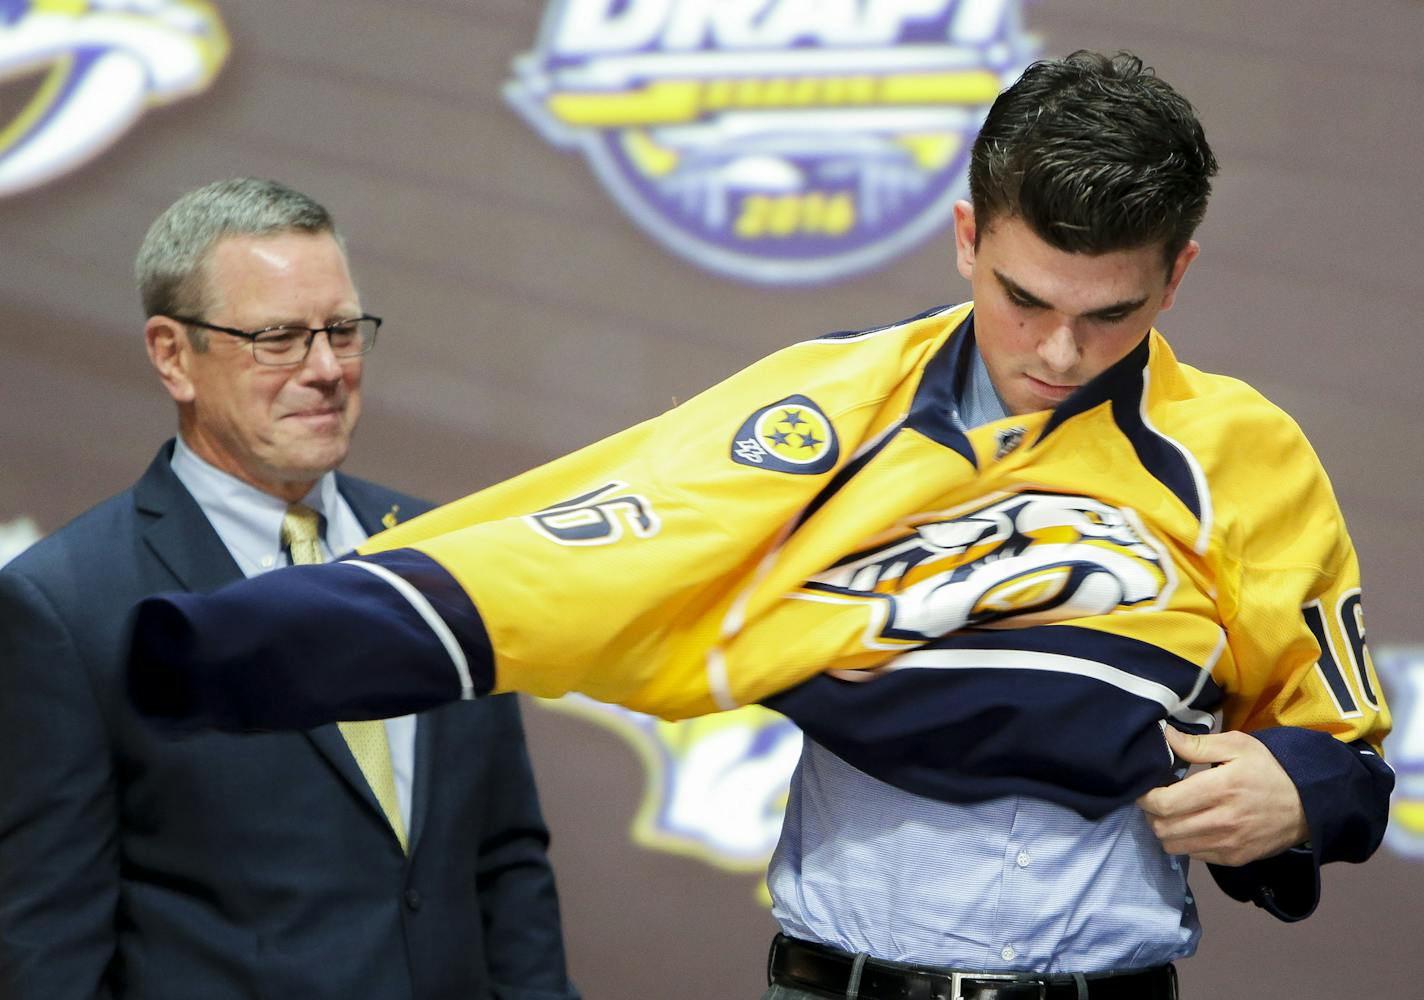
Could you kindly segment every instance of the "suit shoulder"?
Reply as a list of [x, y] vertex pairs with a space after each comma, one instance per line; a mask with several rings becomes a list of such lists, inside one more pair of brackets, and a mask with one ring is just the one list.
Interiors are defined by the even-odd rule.
[[1, 568], [0, 572], [19, 574], [39, 581], [77, 562], [93, 567], [99, 556], [96, 546], [110, 547], [122, 538], [134, 536], [137, 520], [133, 491], [132, 487], [105, 500], [77, 516], [54, 532], [40, 539]]
[[343, 473], [338, 473], [338, 488], [348, 501], [368, 506], [379, 506], [396, 510], [401, 521], [434, 508], [434, 504], [424, 499], [410, 495], [375, 482]]

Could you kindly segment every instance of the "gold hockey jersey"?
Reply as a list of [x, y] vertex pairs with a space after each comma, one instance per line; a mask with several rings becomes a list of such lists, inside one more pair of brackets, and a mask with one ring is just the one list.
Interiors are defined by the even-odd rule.
[[[1219, 688], [1225, 727], [1303, 726], [1377, 744], [1389, 724], [1364, 639], [1356, 558], [1325, 474], [1295, 423], [1247, 385], [1182, 365], [1155, 330], [1138, 349], [1054, 411], [1011, 417], [962, 433], [949, 417], [951, 388], [972, 321], [968, 303], [879, 330], [821, 338], [785, 349], [666, 414], [515, 479], [448, 505], [371, 539], [362, 554], [414, 548], [446, 568], [479, 608], [494, 652], [495, 688], [555, 696], [572, 690], [673, 719], [756, 702], [827, 670], [862, 679], [932, 663], [944, 669], [990, 672], [1005, 667], [1087, 678], [1160, 705], [1160, 716], [1201, 723], [1204, 692]], [[1082, 652], [1095, 646], [1132, 650], [1129, 663]]]
[[1315, 812], [1322, 784], [1357, 787], [1361, 809], [1340, 810], [1338, 841], [1367, 854], [1383, 819], [1360, 833], [1353, 820], [1386, 800], [1393, 777], [1377, 753], [1390, 723], [1365, 642], [1356, 558], [1324, 471], [1295, 423], [1244, 383], [1181, 365], [1157, 332], [1057, 408], [961, 430], [951, 411], [974, 333], [971, 304], [874, 330], [828, 336], [784, 349], [656, 419], [375, 536], [351, 560], [272, 572], [208, 596], [168, 595], [139, 608], [134, 661], [154, 712], [243, 729], [393, 715], [495, 690], [555, 697], [571, 691], [673, 719], [764, 701], [853, 765], [908, 790], [956, 802], [1031, 793], [1097, 816], [1171, 776], [1162, 725], [1203, 732], [1215, 723], [1263, 735]]

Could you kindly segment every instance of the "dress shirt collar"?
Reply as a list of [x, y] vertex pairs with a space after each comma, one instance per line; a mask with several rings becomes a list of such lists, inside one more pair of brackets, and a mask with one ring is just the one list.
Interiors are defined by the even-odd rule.
[[993, 384], [986, 365], [976, 345], [970, 344], [967, 349], [969, 357], [963, 360], [970, 366], [956, 401], [956, 415], [967, 430], [1007, 417], [1009, 413]]
[[[286, 501], [266, 493], [205, 461], [186, 445], [181, 436], [176, 439], [171, 466], [176, 476], [193, 496], [245, 575], [250, 577], [288, 562], [280, 538], [281, 524], [288, 505]], [[318, 512], [329, 526], [337, 518], [341, 504], [334, 472], [321, 477], [300, 501]], [[325, 556], [331, 558], [328, 541], [324, 537]]]

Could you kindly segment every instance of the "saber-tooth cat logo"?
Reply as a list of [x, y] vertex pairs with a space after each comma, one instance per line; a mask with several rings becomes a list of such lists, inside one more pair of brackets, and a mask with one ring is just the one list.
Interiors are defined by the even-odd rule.
[[207, 88], [228, 55], [228, 36], [213, 6], [204, 0], [0, 0], [0, 96], [0, 107], [19, 105], [19, 112], [0, 126], [0, 198], [31, 188], [75, 168], [106, 149], [150, 107], [172, 102]]
[[824, 282], [872, 269], [916, 245], [951, 220], [953, 202], [965, 194], [968, 152], [990, 102], [1032, 59], [1037, 46], [1021, 29], [1021, 0], [556, 0], [548, 6], [536, 48], [518, 58], [505, 96], [550, 143], [582, 152], [607, 190], [638, 224], [668, 248], [708, 269], [745, 280], [777, 284]]

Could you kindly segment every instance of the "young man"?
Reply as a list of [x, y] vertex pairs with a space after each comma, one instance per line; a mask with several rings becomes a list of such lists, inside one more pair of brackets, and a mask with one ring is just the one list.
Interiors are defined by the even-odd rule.
[[[331, 216], [311, 198], [273, 182], [241, 179], [211, 184], [181, 197], [153, 223], [136, 261], [149, 356], [177, 408], [178, 430], [135, 486], [91, 510], [8, 564], [0, 576], [0, 994], [10, 1000], [304, 997], [575, 999], [565, 975], [558, 907], [517, 705], [505, 697], [382, 722], [295, 732], [165, 739], [137, 717], [123, 691], [123, 623], [136, 600], [159, 591], [206, 591], [287, 563], [330, 559], [426, 504], [334, 471], [345, 459], [360, 411], [364, 359], [381, 321], [365, 314]], [[323, 642], [310, 655], [340, 661], [341, 649]]]
[[[1180, 854], [1227, 867], [1212, 869], [1228, 892], [1298, 920], [1314, 909], [1317, 863], [1364, 857], [1379, 843], [1390, 786], [1377, 742], [1385, 734], [1376, 688], [1360, 642], [1346, 674], [1308, 678], [1315, 651], [1302, 656], [1283, 639], [1301, 641], [1320, 630], [1323, 614], [1358, 593], [1358, 576], [1338, 512], [1299, 432], [1255, 394], [1175, 363], [1152, 325], [1170, 307], [1199, 246], [1190, 238], [1204, 214], [1216, 163], [1190, 105], [1134, 58], [1083, 54], [1034, 66], [992, 106], [972, 155], [971, 204], [960, 203], [954, 213], [959, 272], [972, 283], [972, 341], [951, 373], [952, 422], [961, 431], [1049, 412], [1063, 455], [1097, 497], [1148, 520], [1164, 498], [1138, 492], [1132, 480], [1147, 472], [1194, 511], [1200, 533], [1173, 562], [1185, 576], [1205, 571], [1226, 645], [1202, 663], [1216, 674], [1204, 684], [1235, 688], [1225, 698], [1227, 727], [1258, 731], [1186, 736], [1176, 727], [1164, 729], [1178, 761], [1223, 765], [1107, 809], [1068, 793], [1073, 784], [1091, 785], [1121, 763], [1110, 728], [1112, 707], [1089, 689], [1148, 683], [1167, 663], [1149, 663], [1186, 639], [1165, 619], [1135, 633], [1114, 621], [1077, 620], [981, 644], [985, 652], [1015, 651], [1005, 661], [921, 652], [921, 670], [953, 670], [962, 677], [935, 689], [879, 692], [883, 703], [906, 697], [956, 698], [954, 718], [976, 734], [951, 744], [993, 742], [995, 759], [978, 749], [980, 790], [965, 782], [958, 795], [918, 796], [871, 777], [827, 746], [866, 767], [896, 771], [894, 746], [838, 730], [857, 699], [820, 679], [771, 702], [796, 718], [812, 718], [769, 882], [783, 935], [773, 948], [771, 1000], [842, 996], [857, 976], [861, 997], [916, 995], [911, 985], [958, 987], [964, 996], [1031, 996], [1001, 982], [937, 980], [912, 968], [1056, 973], [1047, 995], [1146, 998], [1175, 996], [1169, 962], [1192, 954], [1201, 934]], [[1264, 449], [1291, 479], [1284, 489], [1253, 491], [1254, 469]], [[1345, 793], [1336, 801], [1314, 771], [1327, 768]], [[908, 722], [906, 731], [930, 736], [946, 725]], [[906, 964], [856, 967], [856, 954]], [[1238, 529], [1258, 536], [1236, 543], [1221, 534]], [[1188, 723], [1187, 705], [1178, 701], [1169, 717]], [[1089, 422], [1088, 409], [1107, 402], [1104, 419]], [[1076, 680], [1046, 684], [1029, 670]], [[947, 773], [971, 771], [946, 759]], [[1084, 974], [1086, 995], [1068, 974]]]
[[[1172, 961], [1193, 953], [1199, 932], [1183, 855], [1207, 861], [1226, 891], [1294, 920], [1314, 909], [1321, 862], [1368, 858], [1382, 836], [1393, 775], [1378, 755], [1389, 722], [1363, 641], [1356, 560], [1328, 482], [1296, 425], [1247, 386], [1182, 365], [1152, 323], [1172, 303], [1192, 259], [1216, 164], [1189, 103], [1130, 56], [1080, 54], [1034, 66], [994, 103], [973, 151], [970, 203], [956, 208], [956, 249], [975, 301], [881, 329], [826, 337], [782, 351], [658, 419], [380, 536], [349, 564], [286, 572], [212, 597], [153, 600], [140, 609], [132, 667], [136, 696], [152, 713], [227, 726], [285, 724], [512, 688], [548, 695], [574, 690], [674, 718], [762, 700], [799, 722], [808, 737], [769, 882], [782, 935], [772, 948], [770, 997], [1166, 998], [1176, 995]], [[299, 661], [304, 624], [281, 610], [298, 600], [317, 605], [377, 653], [337, 678]], [[267, 620], [270, 628], [233, 648], [232, 618]], [[412, 666], [396, 675], [380, 659], [398, 649]], [[1220, 765], [1178, 781], [1187, 763]]]

